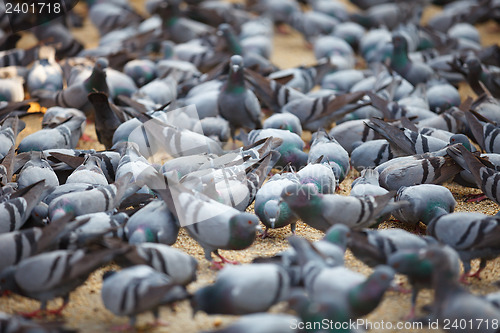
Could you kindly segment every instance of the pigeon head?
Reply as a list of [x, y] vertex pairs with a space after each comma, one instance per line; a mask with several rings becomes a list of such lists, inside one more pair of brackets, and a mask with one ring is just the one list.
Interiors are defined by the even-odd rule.
[[233, 55], [230, 59], [231, 69], [230, 73], [235, 73], [240, 71], [243, 69], [244, 65], [243, 58], [239, 55]]
[[431, 263], [427, 260], [423, 260], [419, 258], [419, 253], [415, 251], [411, 250], [401, 250], [388, 257], [387, 264], [393, 268], [399, 273], [413, 276], [417, 275], [421, 277], [430, 277], [432, 273], [432, 267]]
[[220, 300], [223, 300], [224, 298], [216, 296], [220, 293], [225, 291], [220, 289], [222, 284], [216, 284], [218, 283], [211, 285], [198, 289], [192, 297], [191, 296], [190, 302], [193, 313], [192, 312], [193, 318], [198, 311], [203, 311], [208, 314], [215, 314], [219, 313], [219, 308], [224, 305], [217, 302]]
[[394, 47], [394, 51], [398, 51], [402, 52], [407, 53], [408, 43], [406, 39], [403, 35], [399, 34], [394, 34], [392, 37], [392, 43]]
[[264, 215], [266, 218], [270, 223], [271, 228], [275, 228], [275, 223], [279, 216], [280, 212], [280, 203], [276, 200], [270, 200], [265, 203], [264, 208]]
[[102, 71], [108, 67], [109, 63], [107, 59], [105, 58], [98, 58], [95, 64], [95, 69], [98, 70]]
[[242, 249], [246, 248], [252, 244], [255, 238], [255, 232], [260, 228], [259, 224], [259, 220], [257, 216], [249, 213], [240, 213], [230, 218], [229, 224], [230, 222], [231, 237], [230, 235], [229, 245], [231, 249]]
[[349, 238], [351, 234], [350, 231], [351, 231], [349, 227], [343, 224], [335, 224], [335, 225], [328, 229], [323, 239], [344, 249], [347, 247], [347, 243]]
[[455, 271], [452, 265], [453, 260], [450, 260], [450, 255], [443, 246], [434, 245], [424, 249], [420, 250], [419, 255], [419, 260], [427, 260], [431, 265], [434, 273], [434, 277], [448, 281], [452, 281], [456, 279]]
[[451, 136], [450, 141], [450, 145], [456, 144], [459, 143], [463, 145], [468, 151], [473, 151], [473, 148], [467, 136], [463, 134], [455, 134]]

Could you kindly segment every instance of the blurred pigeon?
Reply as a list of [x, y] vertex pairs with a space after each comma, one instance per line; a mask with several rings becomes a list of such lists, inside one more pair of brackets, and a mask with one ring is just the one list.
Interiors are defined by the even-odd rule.
[[25, 127], [25, 123], [21, 121], [16, 117], [10, 117], [5, 119], [1, 125], [0, 130], [0, 157], [2, 158], [5, 156], [12, 146], [14, 146], [16, 142], [17, 136]]
[[292, 233], [295, 231], [296, 222], [298, 218], [291, 210], [286, 203], [280, 200], [281, 193], [285, 187], [291, 184], [299, 184], [299, 179], [297, 175], [293, 173], [274, 174], [258, 191], [255, 198], [255, 206], [254, 204], [255, 213], [266, 227], [263, 237], [267, 236], [268, 229], [281, 228], [290, 225]]
[[308, 162], [314, 161], [322, 156], [321, 162], [327, 162], [332, 169], [338, 182], [341, 183], [345, 178], [350, 169], [349, 156], [347, 152], [336, 140], [323, 130], [321, 130], [312, 134], [312, 136], [308, 158]]
[[[317, 187], [318, 193], [326, 194], [330, 194], [334, 193], [338, 185], [338, 182], [332, 169], [329, 164], [325, 163], [308, 163], [304, 168], [300, 169], [297, 173], [301, 184], [312, 184]], [[320, 157], [318, 160], [322, 159]]]
[[[10, 266], [0, 273], [0, 287], [2, 291], [10, 291], [23, 296], [41, 301], [40, 309], [24, 315], [28, 316], [36, 316], [47, 313], [54, 314], [60, 314], [68, 303], [70, 293], [86, 281], [89, 275], [100, 266], [109, 263], [117, 253], [125, 249], [104, 249], [87, 252], [83, 250], [72, 251], [60, 250], [39, 254], [23, 260], [15, 266]], [[47, 302], [58, 297], [63, 297], [63, 303], [61, 307], [55, 310], [47, 310]], [[36, 272], [38, 279], [32, 279], [33, 272]]]
[[261, 120], [261, 110], [259, 102], [257, 98], [253, 92], [245, 87], [244, 78], [244, 68], [243, 60], [241, 56], [236, 55], [231, 58], [229, 76], [218, 98], [218, 108], [221, 116], [228, 120], [231, 125], [232, 137], [234, 138], [235, 129], [239, 127], [247, 127], [253, 129], [262, 127]]
[[[167, 275], [171, 278], [173, 283], [181, 285], [186, 285], [196, 280], [196, 275], [198, 264], [196, 259], [182, 251], [172, 247], [163, 244], [145, 243], [136, 244], [131, 250], [126, 253], [123, 257], [125, 265], [147, 265], [162, 273]], [[123, 264], [120, 260], [119, 264]]]
[[[440, 216], [431, 221], [427, 227], [427, 234], [433, 236], [439, 241], [452, 247], [457, 251], [464, 265], [464, 276], [475, 277], [480, 278], [480, 273], [486, 265], [488, 260], [494, 259], [500, 254], [500, 250], [496, 242], [497, 234], [500, 229], [500, 221], [498, 217], [485, 215], [480, 213], [459, 212]], [[470, 273], [471, 269], [471, 261], [476, 258], [480, 258], [480, 265], [478, 271], [473, 274]]]
[[43, 180], [45, 181], [45, 189], [40, 199], [44, 199], [49, 193], [59, 185], [58, 177], [50, 166], [48, 162], [44, 156], [42, 152], [33, 151], [29, 153], [30, 158], [24, 165], [18, 175], [17, 179], [18, 187], [21, 189], [29, 186]]
[[155, 324], [159, 323], [159, 306], [166, 305], [184, 299], [188, 296], [187, 291], [183, 288], [177, 285], [165, 274], [157, 271], [148, 266], [142, 265], [136, 265], [117, 272], [109, 271], [103, 275], [103, 283], [101, 292], [101, 296], [105, 307], [117, 316], [130, 316], [130, 326], [134, 326], [136, 322], [136, 315], [148, 311], [152, 311], [156, 320]]
[[430, 244], [438, 243], [430, 237], [423, 237], [415, 235], [402, 229], [383, 229], [377, 230], [365, 229], [367, 230], [352, 231], [348, 240], [348, 247], [357, 258], [366, 264], [373, 267], [382, 264], [386, 264], [389, 257], [396, 252], [404, 250], [416, 250], [425, 248]]
[[[287, 272], [282, 268], [273, 264], [247, 264], [240, 266], [228, 266], [221, 270], [217, 276], [215, 283], [201, 288], [196, 291], [191, 301], [194, 314], [200, 310], [210, 314], [227, 314], [240, 315], [267, 311], [273, 305], [286, 299], [290, 291], [290, 279]], [[257, 289], [253, 286], [259, 286]]]
[[[437, 320], [441, 323], [440, 326], [444, 325], [444, 319], [449, 320], [452, 322], [463, 320], [467, 321], [471, 320], [496, 321], [500, 316], [500, 310], [484, 299], [470, 293], [460, 286], [453, 273], [454, 268], [450, 264], [447, 253], [444, 249], [438, 248], [432, 248], [422, 253], [421, 257], [430, 261], [433, 269], [432, 281], [432, 285], [435, 292], [433, 310], [430, 316], [429, 320]], [[490, 327], [480, 329], [484, 332], [495, 332], [497, 329]], [[460, 332], [464, 330], [459, 328], [451, 328], [449, 332]]]
[[263, 126], [264, 129], [269, 128], [273, 128], [287, 130], [298, 135], [302, 135], [302, 129], [299, 118], [292, 114], [288, 113], [278, 113], [271, 116], [264, 121]]
[[0, 215], [0, 233], [12, 232], [20, 229], [30, 216], [31, 212], [36, 205], [40, 202], [42, 194], [45, 189], [45, 181], [43, 179], [39, 181], [13, 193], [8, 199], [0, 203], [0, 209], [2, 212]]

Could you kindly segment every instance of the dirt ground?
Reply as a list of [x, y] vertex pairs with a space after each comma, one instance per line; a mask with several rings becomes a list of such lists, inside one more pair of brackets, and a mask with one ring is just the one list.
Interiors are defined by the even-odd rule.
[[[116, 317], [105, 309], [100, 298], [101, 278], [107, 267], [94, 272], [85, 284], [72, 293], [70, 303], [63, 313], [68, 327], [76, 328], [83, 332], [107, 332], [113, 326], [126, 323], [128, 319], [124, 317]], [[150, 313], [138, 316], [139, 330], [151, 332], [193, 333], [222, 326], [237, 318], [234, 316], [207, 315], [199, 312], [193, 319], [188, 301], [177, 303], [173, 310], [167, 308], [161, 309], [161, 318], [169, 323], [169, 326], [153, 328], [148, 325], [153, 319]], [[304, 64], [311, 64], [315, 62], [312, 52], [298, 33], [294, 32], [288, 35], [275, 34], [272, 62], [279, 64], [282, 69]], [[248, 263], [257, 256], [269, 256], [287, 248], [286, 238], [290, 235], [289, 228], [270, 231], [270, 237], [263, 240], [258, 238], [251, 247], [243, 251], [221, 251], [221, 254], [232, 260]], [[395, 326], [410, 310], [410, 295], [388, 291], [381, 305], [365, 319], [374, 322], [392, 322]], [[208, 263], [203, 257], [202, 248], [181, 230], [176, 246], [199, 260], [198, 280], [188, 287], [192, 291], [213, 281], [217, 273], [209, 269]], [[456, 211], [475, 211], [493, 215], [500, 209], [489, 199], [479, 203], [466, 203], [467, 195], [480, 193], [480, 190], [466, 188], [453, 184], [446, 184], [453, 194], [458, 203]], [[500, 279], [500, 259], [490, 262], [484, 271], [482, 280], [471, 280], [470, 290], [475, 293], [484, 294], [499, 290], [491, 284]], [[38, 302], [14, 295], [0, 298], [0, 309], [10, 313], [35, 310], [40, 306]], [[500, 40], [499, 30], [495, 23], [489, 22], [479, 26], [483, 44], [488, 45], [496, 43]], [[99, 37], [95, 28], [86, 20], [84, 28], [75, 30], [75, 35], [89, 47], [96, 45]], [[369, 275], [372, 269], [355, 259], [348, 250], [346, 257], [346, 267]], [[297, 234], [313, 241], [321, 238], [323, 233], [313, 229], [299, 222], [297, 228]], [[26, 119], [27, 129], [21, 133], [19, 140], [40, 128], [40, 116], [33, 115]], [[432, 301], [432, 291], [424, 290], [418, 298], [418, 308]], [[353, 171], [341, 185], [341, 193], [347, 195], [352, 181], [357, 175]], [[97, 141], [86, 142], [80, 141], [80, 148], [104, 148]], [[462, 97], [475, 96], [465, 84], [460, 89]], [[23, 44], [28, 47], [36, 41], [27, 33], [23, 39]], [[86, 134], [96, 140], [96, 135], [92, 124], [88, 124]], [[431, 7], [425, 12], [424, 20], [437, 12], [437, 7]], [[395, 221], [387, 221], [381, 228], [400, 227]], [[391, 330], [388, 332], [437, 332], [425, 330]], [[279, 304], [270, 311], [284, 311], [286, 308], [284, 304]], [[133, 4], [143, 12], [142, 1], [134, 0]], [[61, 300], [49, 302], [49, 307], [55, 307], [61, 304]], [[405, 283], [408, 288], [405, 277], [397, 276], [397, 280]], [[79, 5], [77, 11], [85, 11], [84, 7]], [[477, 268], [478, 262], [474, 262], [473, 269]]]

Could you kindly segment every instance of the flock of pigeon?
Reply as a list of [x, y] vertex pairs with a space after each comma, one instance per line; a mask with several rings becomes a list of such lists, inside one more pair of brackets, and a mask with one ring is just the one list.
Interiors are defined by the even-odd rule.
[[[40, 310], [21, 314], [0, 313], [0, 332], [68, 332], [57, 324], [26, 319], [62, 314], [71, 293], [99, 268], [113, 262], [122, 268], [104, 272], [101, 293], [104, 307], [117, 316], [128, 316], [133, 328], [138, 314], [151, 311], [160, 324], [159, 308], [187, 300], [195, 313], [241, 315], [240, 319], [217, 332], [260, 333], [313, 332], [363, 332], [363, 327], [325, 326], [320, 323], [346, 323], [368, 315], [378, 306], [387, 290], [403, 291], [394, 281], [395, 274], [407, 275], [413, 291], [407, 320], [451, 322], [450, 332], [500, 332], [500, 292], [477, 297], [465, 285], [470, 277], [479, 278], [488, 261], [500, 256], [500, 217], [474, 212], [454, 212], [456, 201], [444, 181], [482, 190], [485, 198], [500, 203], [500, 47], [483, 47], [474, 24], [492, 20], [500, 22], [500, 2], [492, 0], [430, 1], [351, 0], [360, 10], [350, 13], [343, 2], [331, 0], [249, 0], [245, 4], [206, 0], [146, 0], [147, 18], [136, 12], [127, 0], [87, 1], [89, 17], [101, 35], [98, 47], [86, 49], [73, 36], [70, 28], [81, 26], [83, 18], [73, 13], [31, 29], [40, 43], [29, 49], [15, 48], [21, 35], [8, 32], [15, 23], [2, 12], [0, 102], [0, 289], [5, 298], [14, 293], [40, 302]], [[270, 61], [274, 31], [285, 33], [289, 26], [301, 33], [306, 47], [312, 47], [318, 64], [282, 70]], [[238, 265], [223, 257], [218, 250], [242, 250], [251, 246], [257, 237], [273, 237], [274, 229], [290, 227], [289, 249], [270, 257], [256, 257], [251, 264]], [[218, 272], [215, 282], [192, 291], [186, 288], [197, 278], [198, 260], [173, 246], [182, 227], [203, 248], [205, 257]], [[45, 108], [41, 129], [17, 141], [28, 109], [35, 102]], [[107, 149], [102, 151], [76, 149], [88, 121], [93, 121], [98, 139]], [[343, 266], [346, 248], [374, 271], [368, 277]], [[324, 233], [324, 238], [315, 242], [293, 235], [298, 220]], [[421, 310], [428, 315], [416, 318], [416, 296], [422, 288], [434, 289], [434, 302]], [[360, 173], [347, 196], [335, 193], [353, 168]], [[444, 8], [424, 25], [420, 25], [423, 8], [431, 3]], [[376, 228], [391, 216], [408, 226], [407, 230]], [[457, 86], [466, 81], [479, 97], [474, 100], [460, 96]], [[267, 313], [274, 304], [287, 303], [287, 313]], [[59, 309], [48, 309], [46, 302], [58, 298], [65, 300]], [[471, 273], [471, 260], [480, 259], [479, 271]], [[303, 130], [313, 133], [310, 142], [303, 141]], [[30, 15], [19, 15], [16, 20], [30, 20]]]

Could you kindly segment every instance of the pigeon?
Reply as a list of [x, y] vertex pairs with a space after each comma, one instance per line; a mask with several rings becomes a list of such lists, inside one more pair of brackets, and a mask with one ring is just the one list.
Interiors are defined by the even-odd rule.
[[300, 119], [296, 116], [292, 114], [288, 113], [278, 113], [272, 115], [266, 119], [263, 123], [263, 129], [272, 128], [287, 130], [300, 136], [302, 135], [302, 129]]
[[321, 58], [316, 65], [308, 66], [302, 66], [298, 67], [274, 72], [267, 77], [271, 79], [276, 80], [292, 75], [294, 77], [286, 83], [287, 87], [293, 88], [305, 94], [309, 92], [317, 85], [319, 85], [322, 80], [327, 73], [336, 67], [330, 62], [328, 58]]
[[394, 268], [397, 273], [406, 275], [412, 287], [412, 291], [411, 302], [412, 306], [410, 312], [405, 319], [414, 319], [417, 298], [419, 293], [422, 288], [430, 288], [432, 283], [433, 268], [429, 261], [421, 258], [421, 253], [431, 249], [437, 246], [441, 246], [448, 255], [445, 260], [447, 260], [449, 264], [451, 276], [450, 278], [458, 280], [459, 278], [461, 266], [460, 265], [460, 259], [455, 250], [448, 246], [444, 245], [434, 245], [434, 244], [418, 249], [413, 249], [399, 250], [387, 257], [387, 264]]
[[0, 130], [0, 158], [4, 158], [11, 147], [14, 146], [17, 138], [17, 135], [23, 130], [25, 126], [24, 122], [20, 121], [17, 117], [10, 117], [5, 119], [1, 125]]
[[49, 219], [53, 220], [66, 213], [72, 213], [76, 216], [98, 212], [103, 212], [111, 210], [118, 206], [123, 198], [124, 192], [131, 177], [130, 173], [120, 178], [113, 184], [98, 187], [87, 190], [79, 190], [60, 195], [50, 201], [49, 208]]
[[[241, 212], [234, 208], [215, 201], [200, 193], [189, 189], [171, 179], [165, 177], [161, 177], [148, 186], [160, 196], [167, 204], [179, 221], [180, 225], [186, 228], [190, 236], [196, 240], [203, 248], [206, 259], [213, 264], [214, 268], [221, 268], [221, 262], [214, 262], [212, 256], [212, 252], [218, 256], [223, 262], [232, 263], [220, 255], [217, 249], [225, 249], [240, 250], [249, 247], [255, 239], [255, 232], [259, 228], [257, 216], [245, 212]], [[163, 180], [163, 184], [159, 183]]]
[[35, 91], [41, 89], [55, 92], [63, 89], [63, 73], [60, 65], [55, 62], [55, 59], [45, 58], [41, 58], [34, 63], [27, 77], [26, 84], [28, 92], [31, 94]]
[[387, 140], [383, 139], [376, 140], [371, 140], [362, 143], [358, 141], [359, 145], [355, 144], [356, 147], [352, 150], [351, 155], [351, 164], [353, 168], [359, 171], [369, 168], [374, 168], [385, 162], [391, 160], [394, 156], [391, 146]]
[[[460, 212], [443, 215], [438, 217], [429, 222], [427, 228], [427, 234], [434, 237], [439, 241], [450, 246], [457, 251], [464, 265], [464, 273], [463, 280], [466, 276], [480, 278], [480, 274], [486, 265], [488, 260], [496, 258], [500, 254], [496, 241], [495, 243], [496, 235], [499, 229], [499, 221], [498, 217], [485, 215], [480, 213]], [[471, 261], [476, 258], [480, 258], [480, 265], [478, 270], [473, 274], [470, 273], [471, 269]]]
[[347, 246], [355, 256], [366, 264], [372, 267], [383, 264], [387, 264], [388, 258], [393, 254], [399, 251], [408, 250], [416, 250], [425, 248], [430, 244], [438, 243], [430, 237], [420, 237], [402, 229], [382, 229], [378, 230], [366, 229], [351, 232], [349, 237]]
[[83, 163], [72, 172], [67, 178], [66, 183], [83, 183], [93, 185], [108, 185], [108, 182], [101, 168], [101, 160], [98, 156], [87, 155]]
[[362, 142], [369, 142], [377, 139], [381, 139], [380, 135], [372, 129], [365, 125], [365, 120], [361, 119], [357, 120], [352, 120], [341, 123], [332, 128], [329, 133], [330, 136], [335, 138], [348, 153], [352, 154], [353, 150], [357, 147], [357, 143]]
[[73, 117], [53, 128], [46, 128], [26, 136], [20, 143], [18, 147], [18, 153], [26, 152], [35, 150], [40, 151], [50, 149], [64, 148], [75, 149], [78, 140], [74, 140], [73, 136], [76, 132], [80, 137], [82, 124], [86, 121], [85, 117]]
[[282, 107], [281, 111], [291, 113], [298, 117], [302, 123], [302, 128], [310, 131], [314, 131], [321, 127], [329, 127], [331, 123], [341, 119], [347, 114], [353, 111], [360, 106], [358, 105], [351, 106], [350, 103], [356, 102], [366, 94], [362, 91], [360, 92], [356, 92], [338, 95], [336, 96], [331, 92], [325, 96], [315, 97], [317, 98], [306, 96], [305, 98], [295, 99], [289, 102]]
[[446, 214], [453, 213], [456, 203], [456, 202], [450, 190], [443, 186], [431, 184], [422, 184], [408, 187], [401, 187], [396, 195], [395, 200], [398, 201], [403, 200], [409, 202], [409, 205], [393, 211], [393, 216], [400, 221], [413, 226], [417, 227], [420, 221], [426, 225], [433, 219]]
[[104, 145], [106, 149], [110, 149], [113, 145], [113, 136], [117, 128], [123, 123], [125, 119], [120, 117], [120, 110], [118, 110], [109, 103], [108, 97], [105, 93], [99, 92], [93, 92], [88, 95], [88, 100], [92, 103], [95, 113], [95, 128], [98, 140]]
[[269, 229], [281, 228], [290, 225], [291, 231], [295, 231], [296, 222], [298, 218], [291, 210], [285, 202], [279, 200], [283, 189], [290, 184], [299, 184], [299, 177], [294, 173], [282, 173], [273, 175], [257, 192], [254, 205], [255, 213], [266, 227], [263, 237], [265, 237]]
[[182, 251], [164, 244], [146, 243], [138, 243], [129, 251], [122, 256], [122, 258], [117, 259], [118, 263], [123, 266], [136, 265], [148, 265], [156, 270], [169, 276], [174, 284], [182, 285], [184, 286], [196, 280], [196, 274], [198, 266], [197, 260]]
[[465, 111], [465, 116], [470, 127], [472, 133], [476, 141], [482, 149], [488, 153], [500, 153], [500, 140], [497, 140], [498, 134], [500, 134], [500, 128], [497, 126], [489, 122], [481, 123], [474, 114], [469, 111]]
[[153, 200], [129, 218], [125, 227], [125, 234], [130, 244], [140, 244], [146, 242], [159, 243], [168, 245], [172, 245], [176, 242], [179, 230], [178, 222], [172, 214], [163, 200]]
[[148, 266], [142, 265], [136, 265], [117, 272], [109, 271], [103, 275], [103, 283], [101, 291], [101, 295], [105, 308], [117, 315], [130, 317], [130, 326], [133, 327], [136, 322], [136, 315], [148, 311], [152, 311], [157, 323], [159, 322], [159, 307], [162, 305], [167, 305], [180, 300], [185, 299], [188, 295], [186, 290], [180, 286], [175, 284], [168, 276], [163, 273], [159, 272]]
[[[76, 250], [94, 242], [98, 242], [102, 239], [107, 239], [112, 237], [123, 238], [123, 228], [129, 217], [126, 213], [118, 213], [114, 214], [106, 212], [99, 212], [97, 213], [93, 213], [81, 215], [75, 218], [75, 223], [72, 223], [73, 230], [59, 239], [58, 246], [59, 249]], [[76, 225], [84, 224], [80, 226]]]
[[83, 80], [74, 83], [68, 86], [66, 89], [54, 92], [43, 90], [39, 90], [33, 93], [33, 96], [39, 98], [39, 103], [43, 106], [47, 107], [56, 106], [75, 108], [84, 111], [85, 113], [89, 113], [91, 109], [91, 105], [88, 100], [87, 95], [95, 90], [103, 92], [108, 92], [108, 89], [106, 81], [106, 74], [105, 70], [108, 66], [108, 60], [104, 58], [99, 58], [95, 63], [94, 68], [90, 76]]
[[241, 318], [225, 327], [214, 331], [206, 331], [203, 333], [274, 333], [278, 332], [283, 333], [289, 333], [298, 332], [298, 330], [292, 327], [295, 322], [298, 325], [300, 318], [287, 314], [257, 313], [259, 314], [253, 314], [242, 316]]
[[4, 332], [27, 332], [34, 331], [42, 333], [75, 333], [78, 331], [63, 327], [60, 322], [48, 322], [42, 323], [30, 320], [18, 315], [14, 315], [0, 312], [0, 326]]
[[449, 156], [439, 156], [444, 153], [440, 150], [439, 152], [395, 158], [384, 163], [375, 168], [379, 173], [379, 179], [380, 185], [390, 191], [397, 191], [402, 186], [412, 186], [422, 184], [440, 184], [448, 180], [452, 179], [455, 175], [461, 171], [461, 167]]
[[220, 93], [218, 99], [218, 107], [220, 115], [230, 122], [232, 134], [231, 135], [234, 139], [235, 129], [241, 127], [247, 127], [253, 129], [257, 128], [262, 128], [261, 119], [261, 110], [259, 101], [253, 92], [245, 87], [244, 78], [244, 69], [243, 58], [237, 55], [231, 56], [229, 76]]
[[[397, 208], [398, 204], [389, 204], [395, 193], [389, 193], [385, 195], [373, 197], [373, 196], [356, 197], [333, 194], [322, 194], [318, 193], [315, 186], [310, 185], [301, 185], [293, 184], [286, 187], [282, 193], [281, 198], [292, 210], [296, 214], [307, 224], [319, 230], [325, 231], [334, 224], [339, 223], [347, 225], [352, 228], [357, 229], [376, 224], [378, 218]], [[344, 214], [338, 215], [338, 207], [342, 207]]]
[[349, 195], [359, 197], [366, 195], [370, 195], [374, 196], [381, 195], [388, 193], [388, 191], [380, 186], [379, 185], [379, 175], [377, 171], [373, 169], [363, 169], [360, 176], [353, 181], [351, 185], [351, 190]]
[[449, 147], [447, 151], [450, 156], [461, 166], [472, 174], [474, 180], [478, 187], [482, 190], [485, 195], [499, 205], [500, 201], [498, 198], [500, 188], [497, 186], [498, 180], [497, 180], [500, 175], [493, 165], [486, 160], [473, 154], [461, 145], [456, 145], [458, 146]]
[[135, 83], [138, 87], [141, 87], [148, 83], [152, 81], [156, 78], [156, 74], [157, 66], [154, 62], [148, 59], [135, 59], [126, 63], [123, 69], [123, 72], [133, 79]]
[[30, 154], [30, 158], [24, 165], [19, 173], [17, 178], [18, 188], [21, 189], [29, 186], [42, 180], [46, 181], [45, 182], [45, 189], [41, 196], [42, 200], [53, 190], [59, 185], [59, 181], [57, 176], [41, 152], [33, 151], [28, 154]]
[[6, 200], [0, 203], [0, 211], [3, 211], [0, 215], [0, 234], [19, 230], [29, 218], [32, 210], [40, 202], [42, 194], [45, 189], [45, 181], [43, 179], [35, 183], [15, 192]]
[[217, 276], [215, 283], [199, 289], [195, 292], [191, 301], [191, 305], [193, 309], [193, 314], [199, 311], [203, 311], [208, 314], [224, 314], [241, 315], [267, 311], [273, 305], [284, 300], [288, 297], [290, 290], [290, 278], [285, 270], [278, 265], [270, 264], [247, 264], [240, 266], [228, 266], [221, 270]]
[[269, 129], [254, 130], [249, 133], [247, 140], [242, 140], [247, 144], [253, 144], [261, 140], [270, 137], [282, 139], [282, 143], [276, 150], [280, 153], [280, 157], [275, 166], [284, 168], [288, 164], [297, 169], [299, 169], [307, 164], [308, 154], [304, 152], [305, 145], [300, 136], [287, 130], [268, 128]]
[[423, 63], [414, 62], [408, 58], [408, 41], [402, 34], [398, 33], [392, 35], [393, 53], [391, 57], [390, 67], [413, 85], [415, 86], [420, 83], [425, 83], [434, 77], [435, 74], [431, 67]]
[[324, 297], [337, 298], [344, 307], [348, 314], [354, 318], [366, 315], [375, 309], [380, 302], [386, 290], [390, 285], [395, 273], [393, 269], [385, 265], [380, 265], [376, 267], [374, 272], [368, 277], [341, 266], [329, 268], [321, 258], [318, 259], [319, 253], [308, 249], [310, 245], [308, 240], [294, 236], [289, 238], [289, 243], [295, 250], [303, 270], [304, 287], [308, 294], [313, 300], [317, 299], [321, 301]]
[[[433, 310], [429, 319], [432, 321], [438, 320], [442, 328], [449, 319], [451, 323], [462, 320], [468, 321], [470, 320], [474, 321], [478, 320], [494, 322], [500, 317], [500, 313], [499, 309], [481, 297], [472, 294], [459, 285], [458, 281], [454, 278], [453, 269], [447, 259], [448, 255], [444, 249], [438, 248], [432, 248], [421, 254], [421, 258], [429, 260], [431, 263], [433, 271], [432, 276], [432, 285], [435, 293], [434, 298]], [[482, 332], [494, 332], [498, 329], [490, 326], [485, 326], [480, 328]], [[461, 328], [450, 327], [450, 332], [463, 332]]]
[[323, 130], [313, 133], [312, 136], [308, 158], [308, 163], [315, 160], [322, 156], [321, 162], [327, 162], [331, 167], [334, 172], [335, 177], [340, 184], [345, 178], [350, 169], [349, 156], [347, 152], [336, 140]]
[[[0, 287], [2, 291], [11, 291], [17, 294], [37, 300], [41, 302], [40, 309], [25, 315], [30, 316], [37, 316], [44, 313], [57, 314], [61, 313], [69, 301], [69, 294], [75, 289], [85, 282], [89, 275], [96, 269], [102, 265], [108, 263], [112, 260], [116, 253], [123, 252], [125, 249], [104, 249], [87, 252], [84, 250], [70, 251], [66, 250], [58, 250], [39, 254], [25, 259], [14, 266], [9, 266], [0, 273]], [[63, 304], [59, 309], [53, 310], [47, 310], [47, 302], [58, 297], [63, 297]], [[33, 272], [37, 272], [37, 280], [32, 279]]]
[[[34, 227], [0, 234], [0, 245], [3, 255], [0, 261], [0, 273], [9, 266], [17, 264], [24, 259], [43, 252], [55, 246], [58, 239], [69, 231], [66, 227], [68, 222], [72, 219], [72, 215], [68, 214], [44, 227]], [[82, 220], [71, 227], [74, 228], [87, 222], [87, 220]]]
[[301, 184], [313, 184], [317, 189], [318, 193], [326, 194], [330, 194], [334, 193], [338, 185], [338, 182], [332, 169], [329, 164], [325, 163], [308, 163], [304, 168], [300, 169], [297, 173]]

